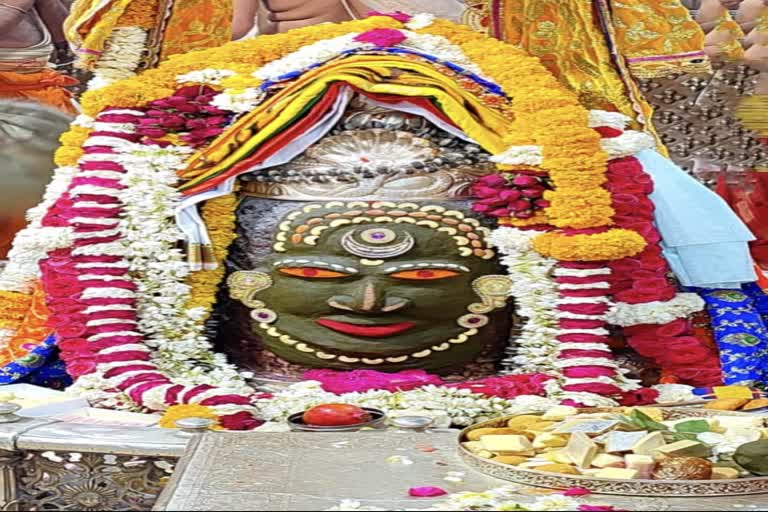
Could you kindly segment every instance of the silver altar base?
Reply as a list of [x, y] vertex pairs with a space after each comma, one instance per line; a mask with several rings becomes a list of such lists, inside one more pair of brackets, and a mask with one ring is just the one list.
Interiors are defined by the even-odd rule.
[[[274, 511], [325, 510], [338, 505], [343, 500], [355, 500], [366, 506], [394, 510], [428, 508], [441, 499], [408, 498], [410, 487], [437, 486], [451, 493], [467, 491], [480, 492], [510, 483], [477, 473], [465, 465], [457, 455], [456, 432], [424, 433], [406, 433], [389, 430], [384, 432], [369, 432], [319, 435], [303, 433], [269, 434], [244, 434], [210, 433], [197, 438], [155, 507], [156, 511], [200, 511], [215, 510]], [[631, 496], [593, 496], [586, 500], [593, 504], [611, 504], [620, 509], [636, 511], [713, 511], [754, 510], [768, 507], [768, 500], [759, 496], [719, 498], [684, 498], [662, 499]], [[520, 485], [520, 502], [531, 502], [542, 490]], [[466, 473], [462, 483], [453, 483], [443, 479], [452, 472]], [[393, 456], [407, 457], [413, 464], [408, 465], [391, 461]]]

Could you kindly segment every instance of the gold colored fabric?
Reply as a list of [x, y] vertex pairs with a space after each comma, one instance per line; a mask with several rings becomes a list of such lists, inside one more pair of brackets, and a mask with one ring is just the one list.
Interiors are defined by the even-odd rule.
[[577, 93], [585, 106], [594, 109], [617, 110], [633, 118], [637, 118], [637, 113], [630, 98], [629, 91], [613, 64], [611, 53], [590, 2], [582, 0], [504, 0], [500, 14], [503, 18], [503, 40], [521, 47], [536, 57], [566, 85]]
[[229, 42], [232, 36], [233, 2], [218, 0], [176, 0], [172, 9], [170, 18], [166, 25], [160, 53], [163, 60], [173, 55], [186, 53], [192, 51], [221, 46]]
[[662, 0], [651, 2], [644, 0], [612, 0], [610, 3], [619, 51], [627, 60], [630, 70], [636, 77], [647, 78], [665, 77], [674, 72], [707, 72], [711, 70], [710, 64], [703, 51], [705, 35], [698, 23], [692, 18], [688, 9], [678, 0]]

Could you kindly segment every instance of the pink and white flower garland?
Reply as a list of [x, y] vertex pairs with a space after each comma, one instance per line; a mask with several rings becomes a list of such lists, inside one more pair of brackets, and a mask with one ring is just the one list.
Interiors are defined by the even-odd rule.
[[[173, 232], [153, 241], [145, 235], [140, 238], [135, 236], [142, 220], [147, 220], [137, 209], [135, 193], [162, 193], [164, 189], [150, 179], [145, 190], [129, 190], [130, 179], [140, 179], [142, 172], [148, 177], [158, 169], [135, 164], [146, 161], [136, 152], [139, 139], [135, 128], [144, 112], [128, 110], [108, 110], [98, 116], [96, 128], [84, 145], [86, 152], [68, 189], [49, 210], [42, 222], [46, 226], [72, 228], [72, 246], [50, 252], [47, 259], [41, 262], [42, 279], [51, 313], [50, 323], [54, 327], [69, 373], [78, 378], [77, 388], [88, 396], [90, 391], [101, 391], [89, 397], [94, 400], [124, 397], [139, 407], [151, 410], [161, 410], [171, 405], [195, 403], [214, 407], [226, 422], [238, 428], [251, 428], [258, 423], [253, 417], [249, 398], [239, 390], [220, 389], [208, 384], [187, 384], [173, 378], [161, 368], [162, 358], [156, 362], [156, 353], [146, 339], [147, 333], [154, 334], [147, 314], [157, 315], [156, 323], [164, 322], [163, 311], [148, 307], [158, 289], [147, 284], [167, 283], [163, 278], [178, 271], [171, 252], [166, 259], [156, 253], [178, 238]], [[178, 154], [159, 148], [144, 148], [145, 153], [158, 167], [179, 165]], [[160, 211], [145, 212], [163, 218], [172, 213], [173, 202], [166, 204], [164, 196]], [[155, 179], [168, 181], [171, 176], [160, 171]], [[168, 313], [174, 315], [175, 304], [168, 304]], [[147, 250], [136, 248], [140, 244], [149, 245]], [[110, 403], [110, 407], [130, 404]]]

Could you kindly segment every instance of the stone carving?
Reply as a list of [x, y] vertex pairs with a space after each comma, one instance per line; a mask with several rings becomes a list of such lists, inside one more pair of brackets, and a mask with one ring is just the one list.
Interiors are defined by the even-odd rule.
[[111, 511], [150, 510], [165, 485], [176, 460], [84, 453], [26, 452], [16, 469], [19, 486], [18, 497], [23, 509], [52, 510]]

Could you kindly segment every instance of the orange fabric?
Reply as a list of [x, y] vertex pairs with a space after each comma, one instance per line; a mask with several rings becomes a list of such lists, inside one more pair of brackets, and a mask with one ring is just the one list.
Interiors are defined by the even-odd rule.
[[0, 71], [0, 98], [22, 99], [36, 101], [56, 108], [73, 115], [77, 113], [71, 100], [73, 95], [65, 88], [78, 84], [78, 80], [58, 73], [51, 69], [45, 69], [39, 72], [31, 73], [17, 73], [9, 71]]
[[182, 54], [193, 51], [221, 46], [230, 41], [232, 36], [233, 2], [225, 2], [218, 0], [187, 0], [175, 2], [164, 33], [161, 51], [161, 59], [165, 60], [173, 55]]
[[33, 293], [31, 306], [25, 318], [14, 337], [9, 341], [8, 345], [4, 350], [0, 351], [0, 365], [5, 365], [20, 358], [25, 357], [29, 352], [28, 346], [38, 346], [40, 343], [51, 335], [53, 331], [47, 324], [50, 313], [46, 305], [46, 298], [42, 283], [38, 282]]

